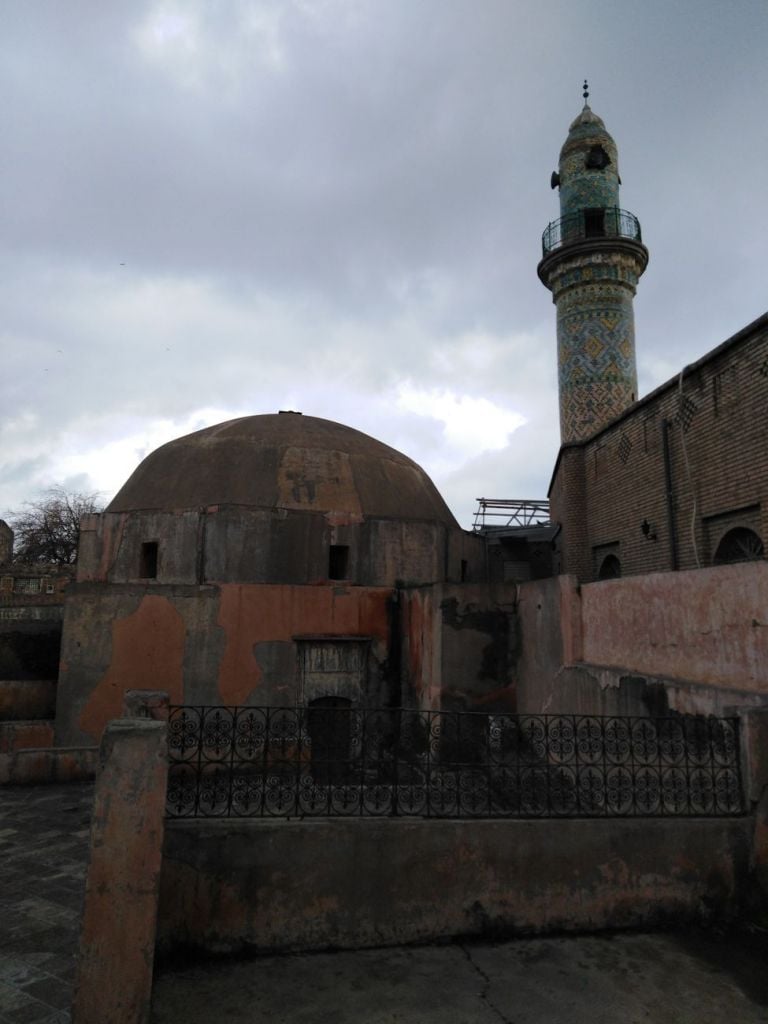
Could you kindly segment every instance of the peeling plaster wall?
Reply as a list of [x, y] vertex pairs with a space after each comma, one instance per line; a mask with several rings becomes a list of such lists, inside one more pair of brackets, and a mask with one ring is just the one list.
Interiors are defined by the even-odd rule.
[[389, 684], [390, 608], [392, 589], [341, 586], [211, 585], [201, 587], [75, 584], [67, 608], [57, 700], [56, 743], [63, 745], [97, 742], [108, 720], [121, 715], [123, 692], [128, 689], [161, 689], [168, 692], [172, 703], [247, 704], [295, 704], [299, 698], [295, 637], [317, 635], [367, 638], [369, 642], [368, 680], [372, 704], [382, 700], [382, 687]]
[[326, 820], [294, 822], [264, 820], [166, 823], [157, 942], [163, 954], [185, 945], [213, 951], [351, 948], [434, 940], [459, 935], [495, 936], [565, 930], [640, 927], [733, 915], [748, 866], [752, 818], [729, 819], [561, 820], [554, 821]]
[[408, 588], [401, 592], [403, 649], [403, 704], [409, 706], [415, 700], [421, 707], [434, 709], [498, 711], [515, 712], [515, 668], [518, 655], [518, 632], [515, 608], [515, 585], [443, 584], [430, 587]]
[[414, 701], [417, 705], [426, 709], [438, 709], [440, 700], [442, 659], [441, 660], [440, 621], [435, 611], [439, 604], [440, 587], [421, 587], [406, 590], [400, 593], [401, 611], [402, 651], [401, 705], [408, 706]]
[[514, 585], [459, 585], [445, 584], [441, 589], [440, 607], [442, 678], [441, 706], [448, 710], [493, 711], [512, 713], [516, 712], [516, 665], [519, 649]]

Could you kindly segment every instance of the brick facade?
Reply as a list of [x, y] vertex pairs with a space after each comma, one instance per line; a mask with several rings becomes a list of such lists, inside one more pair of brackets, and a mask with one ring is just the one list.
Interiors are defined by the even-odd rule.
[[712, 566], [719, 543], [730, 530], [740, 526], [768, 541], [768, 451], [766, 422], [768, 415], [768, 317], [767, 313], [627, 410], [585, 441], [562, 445], [549, 491], [553, 521], [560, 523], [561, 572], [573, 573], [583, 582], [597, 580], [610, 555], [619, 562], [621, 575]]

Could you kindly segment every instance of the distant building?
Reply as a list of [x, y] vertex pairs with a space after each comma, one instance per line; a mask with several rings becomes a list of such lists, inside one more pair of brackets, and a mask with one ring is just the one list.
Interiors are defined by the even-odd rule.
[[68, 585], [74, 576], [74, 567], [35, 563], [22, 563], [13, 561], [13, 532], [6, 522], [0, 520], [0, 680], [53, 680], [57, 679], [63, 612], [64, 595]]

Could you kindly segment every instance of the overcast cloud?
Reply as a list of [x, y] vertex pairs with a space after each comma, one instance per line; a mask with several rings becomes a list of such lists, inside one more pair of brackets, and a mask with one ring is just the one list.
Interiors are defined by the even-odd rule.
[[558, 444], [554, 306], [536, 276], [542, 230], [559, 212], [548, 182], [570, 122], [581, 107], [580, 80], [590, 77], [591, 104], [618, 141], [624, 206], [639, 216], [651, 258], [635, 302], [640, 390], [644, 394], [766, 310], [768, 250], [765, 207], [768, 4], [764, 1], [476, 0], [187, 0], [121, 3], [6, 0], [0, 4], [1, 177], [0, 200], [0, 516], [54, 481], [111, 495], [144, 455], [165, 440], [224, 418], [291, 408], [351, 424], [406, 452], [429, 472], [464, 526], [470, 524], [476, 496], [544, 497]]

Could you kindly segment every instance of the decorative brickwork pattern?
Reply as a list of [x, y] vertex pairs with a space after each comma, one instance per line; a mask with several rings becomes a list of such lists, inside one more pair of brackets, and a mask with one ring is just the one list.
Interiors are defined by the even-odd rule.
[[617, 447], [618, 454], [621, 462], [626, 464], [629, 459], [632, 449], [632, 444], [627, 434], [623, 434]]

